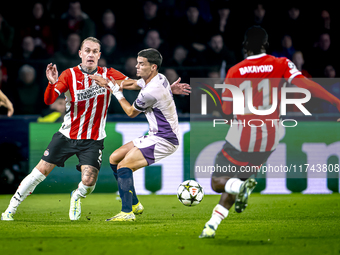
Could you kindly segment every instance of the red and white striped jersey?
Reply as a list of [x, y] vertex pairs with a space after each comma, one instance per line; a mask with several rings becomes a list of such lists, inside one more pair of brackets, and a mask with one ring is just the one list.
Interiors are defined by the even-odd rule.
[[[275, 111], [269, 115], [256, 115], [250, 112], [249, 108], [245, 107], [245, 115], [236, 115], [233, 122], [239, 124], [231, 126], [225, 139], [237, 149], [244, 152], [262, 152], [274, 150], [279, 142], [280, 136], [280, 126], [279, 121], [271, 121], [280, 119], [280, 111], [281, 89], [285, 81], [291, 82], [294, 77], [303, 77], [292, 62], [286, 58], [277, 58], [273, 56], [265, 54], [259, 54], [247, 58], [229, 69], [225, 80], [225, 84], [229, 84], [237, 86], [244, 92], [248, 87], [252, 89], [252, 100], [254, 108], [260, 110], [270, 109], [273, 100], [272, 89], [274, 87], [278, 88], [278, 105]], [[222, 92], [223, 103], [222, 108], [224, 113], [229, 115], [233, 113], [232, 100], [233, 100], [231, 91], [227, 89]], [[262, 120], [260, 121], [249, 121], [251, 120]]]
[[[66, 70], [59, 76], [58, 81], [54, 86], [54, 89], [58, 94], [65, 93], [66, 101], [66, 115], [59, 131], [67, 137], [71, 139], [87, 139], [100, 140], [106, 138], [105, 127], [108, 107], [110, 102], [111, 95], [110, 91], [98, 85], [94, 81], [89, 78], [89, 74], [83, 72], [80, 66], [77, 66]], [[112, 77], [116, 80], [123, 80], [129, 78], [113, 68], [98, 67], [96, 72], [93, 74], [100, 75], [104, 78], [108, 77]]]

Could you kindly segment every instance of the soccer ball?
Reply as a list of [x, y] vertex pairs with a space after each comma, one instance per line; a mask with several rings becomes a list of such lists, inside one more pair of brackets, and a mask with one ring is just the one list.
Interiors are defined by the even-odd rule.
[[180, 202], [186, 206], [193, 206], [199, 204], [202, 200], [204, 196], [204, 191], [202, 186], [197, 182], [193, 180], [189, 180], [182, 182], [178, 187], [177, 192], [177, 196]]

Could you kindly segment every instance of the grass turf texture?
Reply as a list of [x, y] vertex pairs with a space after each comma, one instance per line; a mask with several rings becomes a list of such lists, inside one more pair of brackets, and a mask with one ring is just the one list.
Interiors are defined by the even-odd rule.
[[[340, 254], [340, 194], [326, 195], [303, 195], [299, 194], [285, 195], [265, 195], [253, 194], [250, 199], [248, 208], [241, 214], [236, 214], [233, 207], [230, 211], [229, 216], [220, 224], [215, 239], [198, 239], [205, 223], [210, 217], [213, 207], [219, 202], [219, 196], [206, 196], [200, 205], [193, 207], [186, 207], [179, 202], [175, 196], [160, 196], [156, 195], [140, 196], [140, 200], [145, 207], [143, 215], [137, 217], [136, 222], [105, 222], [105, 220], [120, 211], [121, 203], [116, 200], [117, 195], [107, 194], [93, 194], [82, 200], [82, 215], [80, 221], [72, 222], [68, 219], [69, 196], [65, 194], [47, 195], [33, 194], [24, 201], [15, 216], [15, 222], [0, 222], [0, 254], [96, 254], [199, 254], [300, 254]], [[0, 195], [0, 210], [3, 212], [7, 206], [11, 196], [7, 195]]]

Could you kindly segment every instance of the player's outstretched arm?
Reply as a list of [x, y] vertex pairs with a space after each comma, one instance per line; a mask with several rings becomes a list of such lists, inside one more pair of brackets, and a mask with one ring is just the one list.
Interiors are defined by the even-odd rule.
[[96, 85], [97, 84], [102, 87], [109, 89], [114, 96], [116, 97], [120, 104], [123, 109], [128, 116], [132, 118], [136, 117], [141, 111], [136, 110], [125, 98], [122, 92], [124, 87], [124, 83], [130, 81], [128, 80], [121, 81], [120, 85], [113, 79], [115, 78], [110, 77], [110, 81], [109, 79], [105, 79], [101, 76], [91, 75], [90, 78], [96, 81]]
[[[122, 81], [120, 82], [123, 82], [123, 89], [132, 90], [140, 90], [141, 88], [141, 87], [137, 85], [137, 80], [131, 79], [126, 79], [128, 80], [124, 80], [124, 82]], [[118, 81], [116, 82], [120, 85], [121, 83]]]
[[125, 81], [122, 81], [119, 87], [119, 85], [118, 85], [112, 77], [110, 77], [110, 81], [109, 85], [110, 89], [111, 90], [113, 95], [116, 97], [124, 111], [129, 117], [133, 118], [140, 114], [141, 112], [133, 107], [125, 98], [122, 92], [123, 90], [124, 85]]
[[189, 84], [185, 83], [180, 83], [181, 79], [182, 78], [178, 77], [180, 78], [171, 85], [171, 89], [173, 94], [185, 95], [189, 95], [191, 92], [191, 86]]
[[297, 77], [292, 80], [292, 84], [293, 84], [299, 87], [309, 90], [313, 97], [316, 97], [327, 101], [336, 107], [340, 113], [340, 99], [339, 99], [330, 93], [320, 85], [317, 83], [305, 77]]
[[7, 108], [8, 109], [7, 114], [8, 117], [11, 117], [13, 115], [14, 111], [14, 110], [13, 106], [11, 102], [4, 93], [0, 90], [0, 107], [3, 106]]

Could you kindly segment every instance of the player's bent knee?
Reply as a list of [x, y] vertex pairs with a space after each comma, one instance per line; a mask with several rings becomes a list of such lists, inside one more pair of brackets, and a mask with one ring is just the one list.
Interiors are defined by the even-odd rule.
[[44, 160], [41, 159], [39, 163], [36, 166], [36, 167], [43, 175], [48, 176], [49, 173], [53, 170], [56, 165], [49, 163]]
[[121, 149], [118, 149], [116, 150], [111, 154], [109, 158], [110, 164], [113, 164], [118, 165], [118, 163], [122, 161], [124, 158], [126, 154], [126, 152], [125, 151]]
[[211, 177], [211, 185], [212, 189], [216, 192], [224, 192], [224, 188], [225, 184], [223, 180], [220, 178], [213, 177], [212, 179]]
[[87, 186], [94, 186], [96, 183], [99, 171], [99, 170], [94, 167], [90, 166], [82, 166], [81, 173], [82, 171], [82, 183]]
[[114, 151], [110, 156], [109, 159], [110, 164], [112, 164], [116, 165], [120, 162], [119, 161], [116, 154], [115, 153]]

